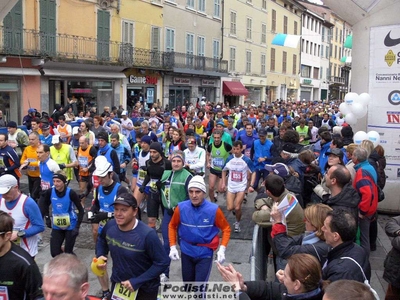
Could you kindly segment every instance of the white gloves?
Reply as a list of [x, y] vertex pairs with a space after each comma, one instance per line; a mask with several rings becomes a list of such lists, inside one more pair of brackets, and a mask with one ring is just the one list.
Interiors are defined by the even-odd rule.
[[223, 264], [225, 260], [225, 253], [226, 247], [221, 245], [217, 253], [217, 262], [220, 262], [218, 263]]
[[176, 246], [171, 246], [170, 249], [170, 251], [169, 255], [170, 259], [175, 261], [180, 259], [178, 251], [176, 248]]

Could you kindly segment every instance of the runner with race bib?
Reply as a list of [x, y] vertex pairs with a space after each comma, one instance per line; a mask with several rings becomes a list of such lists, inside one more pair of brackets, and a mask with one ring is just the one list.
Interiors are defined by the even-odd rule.
[[[222, 169], [227, 159], [232, 148], [229, 144], [221, 141], [222, 136], [222, 132], [219, 130], [215, 130], [213, 133], [214, 140], [213, 143], [209, 144], [207, 148], [207, 166], [210, 170], [209, 179], [209, 197], [212, 202], [216, 202], [216, 197], [214, 193], [214, 188], [217, 181], [219, 179], [222, 177]], [[222, 192], [222, 181], [220, 181], [218, 190]]]
[[[233, 211], [237, 221], [234, 224], [234, 233], [240, 233], [240, 221], [242, 213], [241, 208], [247, 188], [247, 185], [251, 176], [255, 176], [255, 171], [253, 163], [250, 158], [242, 154], [243, 145], [241, 141], [235, 141], [232, 150], [232, 154], [228, 158], [222, 172], [222, 188], [227, 191], [226, 202], [227, 200], [227, 211]], [[228, 173], [228, 183], [226, 186], [226, 179]]]
[[[60, 170], [53, 174], [53, 182], [54, 186], [43, 193], [39, 203], [39, 205], [42, 215], [45, 219], [47, 227], [52, 228], [50, 243], [50, 248], [51, 256], [54, 257], [64, 252], [73, 254], [73, 250], [76, 238], [79, 233], [79, 228], [83, 219], [84, 211], [76, 192], [67, 187], [67, 177], [64, 171]], [[50, 219], [49, 208], [52, 204], [52, 219]], [[65, 240], [65, 246], [63, 251], [61, 247]], [[78, 210], [78, 215], [75, 211]]]

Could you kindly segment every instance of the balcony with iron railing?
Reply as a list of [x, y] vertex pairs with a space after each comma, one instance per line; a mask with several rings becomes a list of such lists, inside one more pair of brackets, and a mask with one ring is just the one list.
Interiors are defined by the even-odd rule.
[[339, 85], [344, 85], [345, 83], [345, 78], [343, 77], [331, 76], [331, 80], [330, 78], [331, 83]]
[[131, 44], [113, 41], [104, 41], [94, 38], [72, 35], [56, 33], [50, 34], [34, 30], [26, 29], [19, 30], [11, 29], [0, 26], [0, 55], [17, 56], [25, 56], [45, 58], [55, 61], [87, 63], [90, 64], [113, 65], [128, 67], [150, 68], [164, 70], [184, 69], [188, 71], [199, 71], [221, 73], [227, 73], [228, 65], [228, 61], [217, 59], [174, 52], [166, 52], [134, 47]]

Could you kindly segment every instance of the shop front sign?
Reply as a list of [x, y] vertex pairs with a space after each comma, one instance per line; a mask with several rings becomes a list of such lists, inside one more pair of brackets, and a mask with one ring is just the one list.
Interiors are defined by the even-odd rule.
[[130, 75], [129, 78], [129, 83], [138, 84], [150, 84], [157, 85], [158, 79], [157, 77], [149, 76], [138, 76]]

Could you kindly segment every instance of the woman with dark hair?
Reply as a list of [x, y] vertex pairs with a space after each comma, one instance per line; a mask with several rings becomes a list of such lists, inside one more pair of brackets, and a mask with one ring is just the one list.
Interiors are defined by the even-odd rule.
[[174, 130], [178, 129], [177, 128], [173, 126], [171, 126], [168, 128], [168, 132], [166, 132], [163, 138], [163, 142], [164, 152], [165, 157], [168, 157], [170, 153], [168, 152], [170, 151], [169, 149], [172, 142], [172, 137]]
[[170, 145], [169, 146], [169, 155], [172, 155], [173, 152], [178, 150], [183, 151], [186, 149], [185, 140], [185, 136], [184, 132], [180, 129], [176, 128], [174, 128], [172, 134], [172, 140]]
[[284, 143], [285, 144], [289, 144], [293, 145], [294, 149], [295, 149], [295, 153], [299, 153], [303, 150], [304, 146], [300, 144], [299, 145], [300, 140], [300, 136], [298, 132], [294, 130], [290, 129], [288, 129], [284, 134], [282, 139]]
[[94, 131], [89, 130], [90, 126], [90, 124], [88, 120], [82, 121], [79, 127], [80, 133], [81, 131], [82, 136], [85, 136], [88, 140], [89, 138], [89, 144], [92, 145], [94, 144], [95, 136], [93, 132]]
[[217, 262], [218, 269], [223, 279], [234, 287], [235, 291], [240, 293], [239, 300], [245, 300], [250, 299], [254, 300], [259, 299], [268, 300], [299, 299], [322, 300], [323, 294], [321, 287], [321, 281], [322, 277], [320, 264], [314, 256], [307, 254], [295, 254], [290, 257], [284, 270], [280, 270], [276, 273], [279, 282], [249, 281], [244, 281], [242, 275], [234, 269], [231, 264], [227, 267], [223, 266]]
[[[102, 125], [103, 125], [103, 119], [98, 115], [97, 115], [93, 117], [93, 126], [91, 126], [90, 130], [94, 133], [95, 137], [99, 136], [98, 135], [99, 133], [104, 131], [105, 133], [106, 131]], [[98, 144], [97, 138], [95, 138], [94, 140], [94, 144], [97, 148]]]

